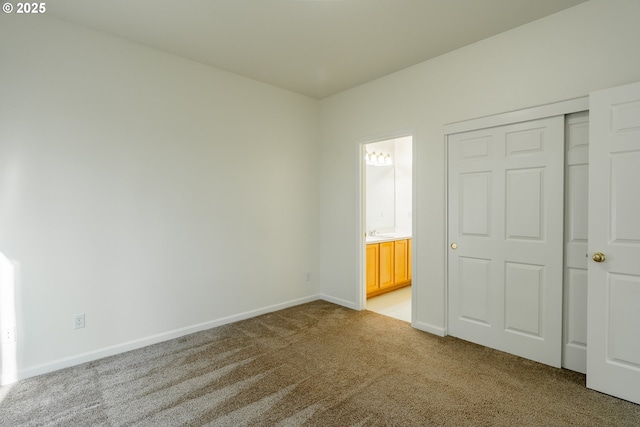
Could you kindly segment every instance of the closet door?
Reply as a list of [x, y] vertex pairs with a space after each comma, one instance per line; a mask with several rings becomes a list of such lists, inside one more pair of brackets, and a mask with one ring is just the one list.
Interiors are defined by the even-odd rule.
[[596, 92], [590, 94], [589, 191], [589, 252], [590, 260], [588, 268], [588, 308], [587, 387], [640, 404], [640, 83]]
[[588, 211], [589, 113], [586, 111], [566, 116], [566, 145], [565, 191], [565, 260], [563, 318], [564, 331], [563, 338], [563, 358], [562, 367], [586, 374], [587, 318], [587, 285], [588, 247]]
[[448, 135], [448, 293], [448, 330], [451, 335], [557, 367], [561, 366], [562, 334], [564, 131], [564, 116], [550, 118], [456, 134]]

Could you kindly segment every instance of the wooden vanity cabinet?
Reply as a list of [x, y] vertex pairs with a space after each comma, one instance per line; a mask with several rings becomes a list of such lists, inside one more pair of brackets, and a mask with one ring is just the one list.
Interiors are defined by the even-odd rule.
[[383, 289], [394, 285], [394, 256], [395, 242], [385, 242], [383, 243], [379, 243], [379, 288]]
[[408, 267], [408, 273], [409, 279], [411, 282], [412, 274], [412, 239], [408, 239], [408, 255], [407, 259]]
[[409, 281], [408, 248], [408, 240], [399, 240], [394, 242], [394, 283], [405, 283]]
[[403, 239], [394, 241], [366, 244], [366, 258], [367, 264], [366, 268], [367, 298], [378, 295], [407, 286], [411, 284], [411, 239]]
[[372, 292], [377, 291], [379, 287], [379, 244], [367, 244], [366, 247], [366, 289], [367, 295]]

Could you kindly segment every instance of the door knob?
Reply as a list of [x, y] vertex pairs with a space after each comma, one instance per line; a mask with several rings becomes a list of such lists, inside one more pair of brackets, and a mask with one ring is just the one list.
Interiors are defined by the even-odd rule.
[[450, 247], [454, 250], [456, 250], [458, 246], [455, 242], [453, 243], [451, 243]]
[[595, 254], [594, 252], [592, 259], [596, 262], [604, 262], [606, 259], [606, 255], [600, 252], [596, 252]]

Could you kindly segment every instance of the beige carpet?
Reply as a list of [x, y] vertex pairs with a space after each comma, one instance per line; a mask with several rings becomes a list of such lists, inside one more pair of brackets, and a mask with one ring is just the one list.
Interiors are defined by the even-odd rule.
[[440, 338], [412, 329], [407, 323], [370, 312], [357, 312], [325, 302], [317, 301], [31, 379], [0, 389], [0, 426], [298, 426], [302, 425], [321, 426], [502, 426], [640, 426], [640, 406], [586, 389], [584, 375], [549, 367], [453, 338]]

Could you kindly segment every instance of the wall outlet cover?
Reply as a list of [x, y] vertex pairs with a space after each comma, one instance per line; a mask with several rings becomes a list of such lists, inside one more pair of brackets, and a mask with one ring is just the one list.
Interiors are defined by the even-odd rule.
[[14, 327], [9, 327], [11, 328], [7, 328], [3, 329], [2, 334], [2, 342], [7, 344], [16, 342], [16, 328]]
[[80, 329], [85, 327], [85, 314], [76, 314], [78, 315], [74, 315], [73, 320], [74, 329]]

